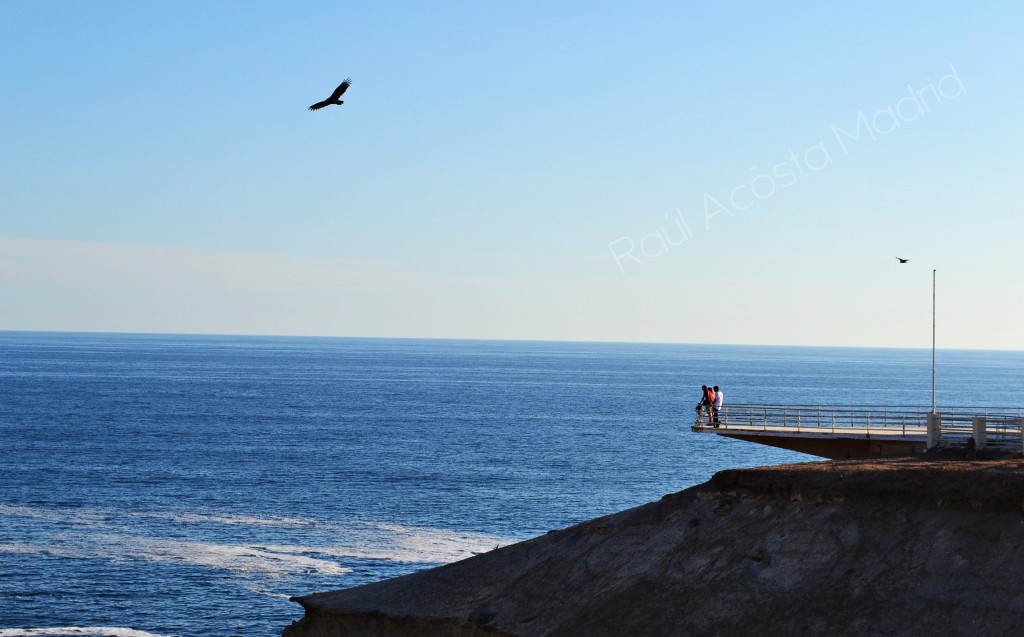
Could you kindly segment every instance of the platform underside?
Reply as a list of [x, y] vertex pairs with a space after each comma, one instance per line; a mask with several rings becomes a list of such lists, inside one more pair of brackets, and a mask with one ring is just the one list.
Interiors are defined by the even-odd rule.
[[831, 459], [860, 458], [920, 453], [925, 450], [927, 442], [926, 432], [915, 430], [902, 434], [878, 433], [860, 429], [834, 432], [798, 431], [775, 431], [731, 426], [718, 428], [694, 426], [693, 431], [712, 433], [725, 437], [776, 447]]

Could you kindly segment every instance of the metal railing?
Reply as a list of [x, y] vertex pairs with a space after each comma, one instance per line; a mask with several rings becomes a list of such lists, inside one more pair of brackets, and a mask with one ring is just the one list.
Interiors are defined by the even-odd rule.
[[[926, 434], [930, 407], [907, 406], [819, 405], [779, 405], [734, 404], [723, 406], [718, 415], [718, 428], [801, 433], [856, 433], [865, 435], [918, 436]], [[965, 443], [973, 434], [973, 422], [975, 418], [986, 418], [987, 446], [1020, 446], [1024, 427], [1024, 407], [944, 407], [937, 410], [941, 415], [940, 439], [949, 444]], [[697, 411], [694, 425], [698, 428], [712, 428], [716, 425], [705, 410]]]
[[[904, 433], [908, 430], [924, 430], [927, 425], [927, 413], [930, 409], [865, 406], [778, 405], [733, 404], [723, 406], [718, 415], [719, 425], [726, 427], [741, 427], [745, 429], [760, 429], [766, 431], [781, 428], [799, 432], [804, 430], [819, 432], [859, 429], [867, 430], [880, 429], [893, 432], [897, 430]], [[698, 416], [701, 422], [695, 423], [704, 426], [713, 426], [706, 413]]]
[[1021, 449], [1024, 435], [1024, 418], [1019, 409], [1016, 413], [1004, 412], [942, 414], [939, 430], [939, 446], [964, 446], [970, 438], [975, 436], [974, 423], [977, 418], [984, 419], [985, 447], [1008, 448]]

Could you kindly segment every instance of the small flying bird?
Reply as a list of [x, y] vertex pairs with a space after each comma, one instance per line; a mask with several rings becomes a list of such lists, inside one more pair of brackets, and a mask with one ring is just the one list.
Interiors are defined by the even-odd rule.
[[338, 99], [344, 94], [351, 84], [351, 79], [347, 78], [337, 87], [330, 97], [325, 100], [314, 104], [309, 107], [309, 110], [314, 111], [333, 104], [340, 105], [344, 104], [344, 101]]
[[905, 259], [898, 257], [896, 257], [901, 264], [908, 263], [910, 259]]

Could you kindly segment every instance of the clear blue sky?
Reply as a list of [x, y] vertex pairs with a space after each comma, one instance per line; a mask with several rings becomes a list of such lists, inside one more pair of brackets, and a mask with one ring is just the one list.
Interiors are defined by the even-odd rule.
[[[9, 0], [0, 4], [0, 147], [0, 329], [536, 339], [930, 347], [932, 272], [938, 270], [939, 347], [1024, 349], [1024, 181], [1021, 174], [1024, 10], [1018, 3], [842, 3], [476, 3], [58, 2]], [[354, 79], [343, 106], [308, 112], [346, 76]]]

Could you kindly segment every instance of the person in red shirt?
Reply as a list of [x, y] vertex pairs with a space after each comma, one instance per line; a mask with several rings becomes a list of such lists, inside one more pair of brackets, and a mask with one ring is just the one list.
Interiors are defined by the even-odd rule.
[[696, 408], [698, 419], [702, 414], [708, 416], [710, 423], [711, 408], [714, 398], [713, 390], [706, 385], [702, 385], [702, 397]]

